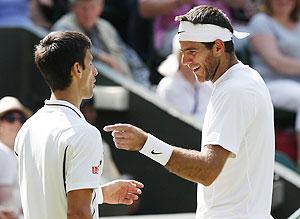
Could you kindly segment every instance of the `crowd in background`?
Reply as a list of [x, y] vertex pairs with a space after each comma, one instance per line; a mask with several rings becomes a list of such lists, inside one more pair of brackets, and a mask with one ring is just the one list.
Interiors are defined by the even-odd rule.
[[[289, 158], [300, 165], [300, 25], [299, 17], [300, 13], [300, 0], [294, 0], [135, 0], [11, 0], [0, 0], [0, 26], [35, 26], [49, 31], [60, 30], [74, 30], [83, 32], [90, 38], [93, 44], [92, 50], [94, 58], [106, 64], [116, 72], [135, 81], [139, 84], [156, 92], [158, 96], [166, 100], [173, 107], [185, 114], [197, 117], [199, 121], [203, 120], [208, 100], [214, 86], [209, 82], [198, 82], [190, 70], [180, 62], [181, 56], [176, 36], [178, 23], [173, 20], [175, 16], [186, 12], [196, 5], [205, 4], [220, 8], [233, 22], [233, 26], [238, 30], [250, 32], [248, 39], [240, 41], [234, 39], [237, 53], [241, 61], [250, 65], [261, 73], [267, 84], [275, 107], [296, 113], [295, 128], [296, 148], [297, 154], [289, 155]], [[22, 124], [23, 120], [29, 117], [23, 105], [13, 98], [10, 103], [13, 107], [9, 109], [0, 111], [0, 156], [4, 157], [13, 163], [11, 142], [7, 144], [3, 126], [14, 125], [14, 133]], [[15, 179], [4, 178], [1, 170], [0, 175], [0, 206], [5, 202], [3, 188], [14, 187]], [[12, 135], [10, 141], [14, 141]]]

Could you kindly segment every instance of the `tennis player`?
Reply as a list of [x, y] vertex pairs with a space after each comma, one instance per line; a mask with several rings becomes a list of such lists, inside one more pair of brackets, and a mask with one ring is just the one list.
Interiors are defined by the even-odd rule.
[[86, 36], [78, 32], [53, 32], [48, 35], [36, 46], [35, 61], [52, 92], [50, 100], [45, 100], [45, 105], [26, 122], [17, 135], [15, 145], [15, 151], [18, 156], [19, 166], [21, 199], [25, 219], [98, 219], [98, 203], [123, 204], [130, 205], [137, 200], [143, 186], [140, 182], [129, 180], [116, 181], [100, 186], [100, 176], [103, 165], [103, 151], [100, 132], [86, 121], [79, 109], [82, 99], [91, 98], [98, 73], [92, 63], [93, 58], [90, 49], [92, 44]]
[[199, 6], [192, 9], [186, 14], [175, 18], [180, 22], [178, 32], [182, 55], [182, 62], [190, 68], [198, 79], [203, 78], [208, 81], [212, 81], [214, 86], [205, 117], [202, 132], [201, 152], [172, 146], [162, 141], [138, 128], [128, 124], [117, 124], [104, 127], [105, 131], [111, 131], [116, 147], [127, 150], [139, 151], [143, 154], [158, 162], [171, 172], [185, 179], [198, 183], [198, 191], [197, 195], [198, 203], [196, 219], [271, 219], [271, 207], [274, 159], [274, 141], [273, 108], [268, 90], [263, 80], [258, 72], [240, 62], [236, 57], [232, 40], [234, 36], [242, 38], [248, 34], [235, 32], [229, 20], [224, 13], [215, 8], [207, 6]]

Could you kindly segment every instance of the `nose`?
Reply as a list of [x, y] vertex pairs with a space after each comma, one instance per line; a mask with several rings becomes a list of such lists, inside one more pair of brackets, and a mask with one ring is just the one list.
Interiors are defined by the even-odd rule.
[[182, 53], [181, 60], [182, 64], [187, 66], [188, 65], [192, 63], [192, 59], [187, 55], [188, 54]]

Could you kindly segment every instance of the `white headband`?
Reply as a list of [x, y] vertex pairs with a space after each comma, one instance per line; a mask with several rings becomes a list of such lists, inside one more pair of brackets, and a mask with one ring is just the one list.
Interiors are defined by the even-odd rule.
[[213, 42], [218, 39], [222, 40], [223, 42], [230, 41], [231, 41], [233, 36], [234, 36], [239, 39], [245, 38], [245, 37], [249, 36], [249, 33], [245, 32], [240, 32], [236, 31], [235, 30], [233, 34], [226, 28], [211, 24], [194, 24], [190, 22], [186, 21], [181, 21], [179, 25], [178, 31], [179, 41], [183, 41], [204, 42]]

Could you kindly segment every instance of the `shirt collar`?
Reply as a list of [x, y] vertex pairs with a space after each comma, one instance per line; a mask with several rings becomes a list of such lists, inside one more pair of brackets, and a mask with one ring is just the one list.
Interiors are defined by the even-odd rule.
[[239, 61], [239, 62], [230, 67], [227, 71], [216, 80], [213, 84], [214, 87], [218, 87], [217, 86], [228, 78], [231, 72], [232, 72], [238, 68], [239, 68], [244, 65]]
[[60, 106], [68, 108], [76, 113], [80, 118], [85, 119], [84, 115], [81, 112], [78, 108], [69, 102], [68, 101], [60, 100], [45, 100], [45, 105], [48, 106]]

